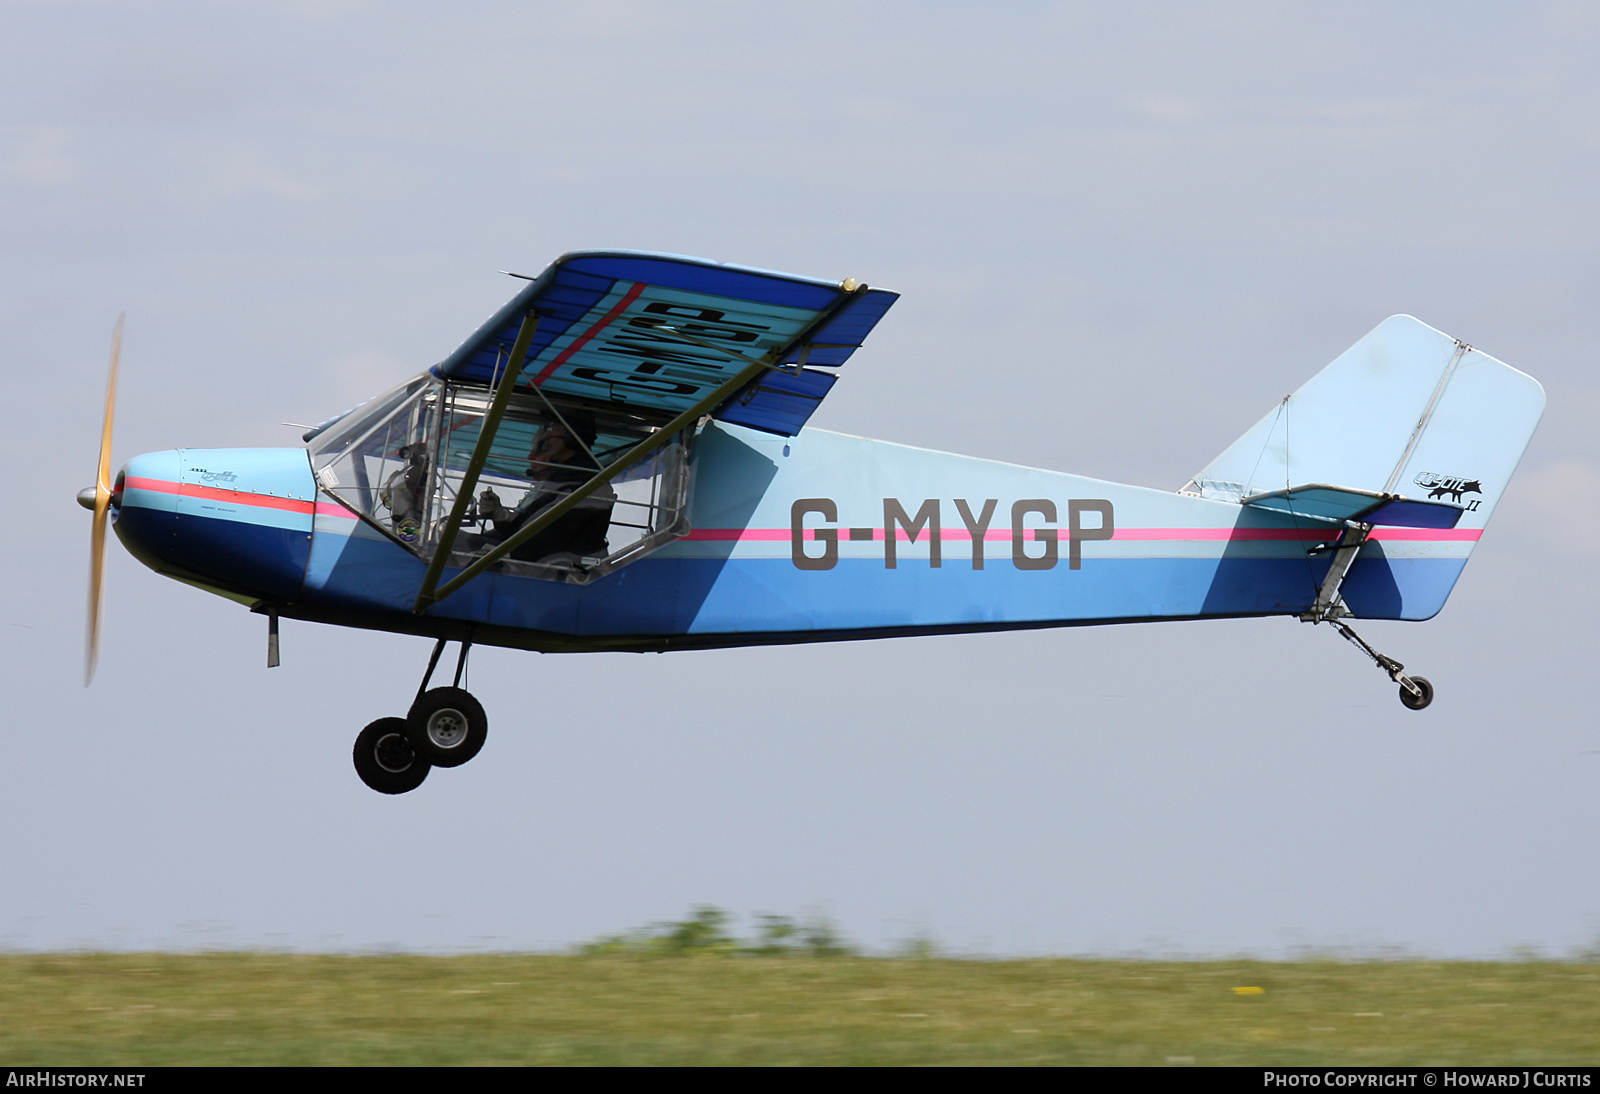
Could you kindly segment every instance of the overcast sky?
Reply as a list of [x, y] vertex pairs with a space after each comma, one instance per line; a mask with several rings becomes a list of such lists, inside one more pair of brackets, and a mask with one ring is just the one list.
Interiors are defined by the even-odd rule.
[[[715, 903], [741, 914], [822, 912], [874, 947], [925, 933], [960, 951], [1287, 954], [1302, 949], [1495, 957], [1526, 946], [1559, 956], [1600, 939], [1600, 732], [1594, 728], [1600, 397], [1591, 338], [1600, 268], [1600, 7], [1584, 3], [790, 3], [5, 2], [0, 7], [0, 451], [10, 475], [0, 653], [7, 685], [0, 778], [0, 947], [554, 948]], [[430, 652], [427, 640], [285, 622], [282, 668], [265, 670], [262, 619], [146, 570], [112, 542], [100, 676], [80, 686], [89, 517], [71, 499], [92, 480], [111, 327], [128, 311], [115, 451], [297, 444], [298, 430], [437, 362], [518, 288], [497, 270], [534, 273], [565, 250], [605, 247], [663, 250], [884, 286], [905, 294], [812, 420], [819, 427], [1175, 490], [1279, 399], [1388, 315], [1405, 311], [1537, 377], [1551, 398], [1543, 425], [1444, 613], [1427, 624], [1367, 624], [1362, 633], [1439, 688], [1426, 713], [1405, 711], [1387, 679], [1330, 631], [1285, 619], [1168, 624], [652, 656], [474, 652], [471, 683], [491, 715], [483, 756], [399, 799], [372, 794], [351, 770], [350, 742], [368, 720], [404, 712]]]

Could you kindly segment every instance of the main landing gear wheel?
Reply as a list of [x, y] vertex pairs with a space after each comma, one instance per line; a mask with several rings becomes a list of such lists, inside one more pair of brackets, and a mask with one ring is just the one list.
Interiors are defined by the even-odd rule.
[[466, 763], [480, 751], [486, 741], [487, 719], [483, 708], [469, 692], [457, 687], [441, 687], [425, 691], [413, 704], [405, 722], [405, 732], [417, 754], [436, 767], [453, 767]]
[[354, 765], [359, 776], [368, 787], [381, 793], [394, 795], [412, 791], [424, 781], [431, 765], [412, 746], [406, 735], [406, 721], [396, 716], [374, 721], [362, 730], [356, 739], [353, 755]]
[[1434, 688], [1426, 678], [1419, 676], [1409, 676], [1408, 680], [1420, 690], [1420, 694], [1415, 694], [1403, 684], [1399, 687], [1399, 695], [1402, 703], [1408, 708], [1414, 710], [1420, 710], [1425, 708], [1432, 702], [1434, 695]]

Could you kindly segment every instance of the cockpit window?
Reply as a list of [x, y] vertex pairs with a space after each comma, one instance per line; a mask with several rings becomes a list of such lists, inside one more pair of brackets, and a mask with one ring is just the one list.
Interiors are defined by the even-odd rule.
[[419, 547], [429, 484], [429, 438], [442, 383], [425, 374], [373, 400], [312, 439], [309, 448], [320, 489], [410, 547]]
[[[312, 460], [322, 490], [422, 557], [431, 558], [440, 541], [479, 437], [491, 394], [485, 386], [441, 382], [426, 374], [335, 424], [311, 443]], [[452, 547], [452, 565], [464, 565], [512, 536], [652, 433], [659, 424], [627, 408], [556, 402], [520, 392], [511, 397]], [[590, 581], [686, 533], [690, 466], [680, 437], [617, 475], [543, 530], [517, 545], [497, 567], [503, 571], [574, 582]]]

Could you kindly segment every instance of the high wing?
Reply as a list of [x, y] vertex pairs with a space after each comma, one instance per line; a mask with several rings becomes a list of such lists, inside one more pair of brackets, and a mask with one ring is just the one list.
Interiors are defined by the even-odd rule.
[[[494, 392], [444, 529], [412, 609], [420, 614], [547, 528], [704, 415], [786, 436], [797, 434], [835, 379], [806, 365], [842, 365], [898, 296], [849, 279], [836, 283], [685, 257], [639, 252], [575, 252], [558, 259], [433, 371], [443, 379], [483, 383]], [[444, 584], [438, 584], [512, 393], [530, 387], [549, 404], [551, 394], [582, 402], [616, 404], [660, 416], [655, 430], [527, 521]]]
[[672, 417], [692, 407], [759, 359], [775, 366], [747, 383], [712, 412], [720, 420], [787, 436], [796, 435], [837, 378], [812, 366], [842, 366], [899, 295], [850, 281], [832, 282], [682, 256], [632, 251], [585, 251], [562, 255], [432, 371], [442, 378], [495, 384], [501, 375], [525, 317], [531, 312], [539, 318], [517, 384], [571, 399], [623, 405]]

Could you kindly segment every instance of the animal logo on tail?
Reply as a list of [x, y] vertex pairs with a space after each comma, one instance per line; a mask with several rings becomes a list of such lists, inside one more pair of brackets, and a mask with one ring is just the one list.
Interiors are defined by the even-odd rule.
[[1428, 496], [1429, 500], [1442, 499], [1447, 493], [1453, 503], [1461, 504], [1465, 494], [1472, 493], [1483, 494], [1481, 480], [1441, 475], [1430, 472], [1421, 472], [1412, 480], [1420, 487], [1429, 491]]

